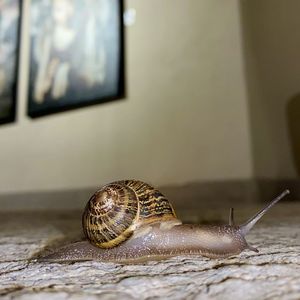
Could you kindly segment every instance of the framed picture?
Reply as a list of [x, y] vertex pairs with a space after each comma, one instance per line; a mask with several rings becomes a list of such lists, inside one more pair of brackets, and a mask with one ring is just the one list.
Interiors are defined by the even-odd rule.
[[29, 87], [28, 113], [30, 117], [35, 117], [121, 98], [124, 96], [124, 58], [123, 35], [123, 2], [118, 0], [31, 0], [30, 16], [30, 37], [31, 41], [30, 60]]
[[20, 0], [0, 0], [0, 124], [15, 121], [16, 104], [18, 64], [19, 46], [20, 19], [21, 13], [21, 5]]

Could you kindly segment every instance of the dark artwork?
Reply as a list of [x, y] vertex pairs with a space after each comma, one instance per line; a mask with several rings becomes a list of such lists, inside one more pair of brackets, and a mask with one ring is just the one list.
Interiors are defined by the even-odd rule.
[[19, 39], [20, 11], [20, 4], [19, 0], [0, 0], [0, 124], [15, 121], [16, 99], [16, 94], [18, 57]]
[[104, 102], [123, 97], [124, 92], [123, 49], [122, 1], [117, 0], [31, 0], [31, 25], [30, 29], [31, 49], [28, 115], [35, 117], [78, 107]]

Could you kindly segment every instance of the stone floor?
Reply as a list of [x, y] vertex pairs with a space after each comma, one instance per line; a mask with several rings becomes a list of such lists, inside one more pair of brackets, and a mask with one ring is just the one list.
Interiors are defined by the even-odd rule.
[[[0, 299], [153, 299], [296, 299], [300, 299], [300, 202], [283, 202], [278, 204], [265, 216], [247, 237], [249, 243], [259, 248], [259, 253], [246, 251], [235, 257], [213, 260], [201, 257], [176, 257], [163, 261], [134, 265], [94, 262], [81, 262], [68, 264], [48, 263], [38, 263], [32, 259], [46, 247], [53, 247], [81, 237], [80, 220], [80, 212], [0, 212]], [[198, 222], [211, 220], [227, 222], [227, 210], [214, 211], [201, 209], [201, 211], [183, 211], [178, 214], [186, 221]], [[257, 204], [235, 211], [239, 221], [244, 221], [262, 206]]]

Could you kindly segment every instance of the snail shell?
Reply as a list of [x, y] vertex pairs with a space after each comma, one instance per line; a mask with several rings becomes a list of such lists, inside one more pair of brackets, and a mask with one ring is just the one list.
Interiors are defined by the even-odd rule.
[[101, 248], [111, 248], [116, 246], [125, 241], [132, 236], [136, 229], [146, 224], [168, 221], [174, 221], [179, 224], [181, 223], [177, 218], [174, 209], [166, 197], [159, 191], [150, 185], [141, 181], [135, 180], [125, 180], [114, 182], [104, 186], [93, 195], [88, 202], [83, 213], [82, 222], [84, 234], [91, 243]]

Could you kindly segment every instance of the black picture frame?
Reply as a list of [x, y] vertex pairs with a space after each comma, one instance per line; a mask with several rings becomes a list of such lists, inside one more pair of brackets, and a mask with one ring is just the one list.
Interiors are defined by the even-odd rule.
[[15, 121], [16, 117], [17, 97], [17, 84], [18, 76], [19, 54], [21, 20], [21, 13], [22, 9], [21, 0], [12, 0], [10, 1], [2, 1], [0, 4], [0, 124], [10, 123]]
[[68, 110], [124, 98], [125, 94], [124, 79], [124, 40], [123, 17], [123, 1], [117, 0], [31, 0], [30, 15], [30, 45], [29, 85], [28, 94], [28, 115], [33, 118]]

